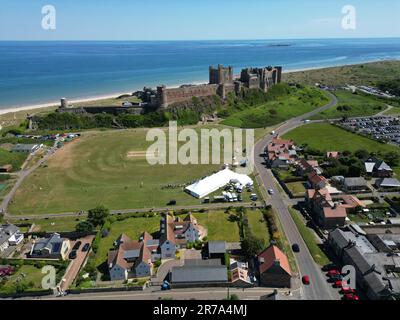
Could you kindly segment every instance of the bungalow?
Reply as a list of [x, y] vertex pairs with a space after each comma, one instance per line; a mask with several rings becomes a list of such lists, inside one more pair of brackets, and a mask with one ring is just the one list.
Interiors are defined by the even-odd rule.
[[266, 154], [267, 152], [267, 158], [269, 165], [273, 168], [288, 169], [289, 165], [297, 158], [297, 154], [295, 146], [293, 141], [280, 139], [279, 137], [274, 137], [271, 143], [267, 147]]
[[288, 260], [286, 256], [278, 247], [272, 245], [266, 249], [258, 255], [257, 259], [259, 264], [258, 271], [260, 279], [260, 284], [267, 287], [282, 288], [291, 288], [291, 280], [292, 276]]
[[29, 256], [31, 258], [54, 259], [66, 260], [68, 252], [70, 249], [70, 241], [65, 238], [61, 238], [60, 234], [54, 232], [50, 237], [42, 239], [34, 243], [31, 249]]
[[394, 178], [382, 178], [376, 180], [375, 185], [380, 189], [400, 189], [400, 181]]
[[24, 238], [23, 234], [21, 234], [19, 229], [17, 226], [8, 224], [9, 225], [0, 225], [0, 252], [2, 252], [8, 248], [10, 246], [15, 246], [22, 242]]
[[308, 183], [312, 188], [317, 189], [322, 189], [328, 186], [328, 181], [324, 176], [320, 175], [319, 175], [314, 171], [308, 175]]
[[383, 161], [376, 158], [372, 157], [365, 162], [365, 166], [366, 172], [374, 177], [383, 178], [389, 178], [393, 176], [393, 172], [392, 168]]
[[134, 241], [124, 234], [120, 236], [116, 243], [116, 248], [108, 253], [108, 267], [111, 281], [122, 280], [127, 280], [133, 278], [151, 277], [152, 271], [152, 251], [155, 249], [148, 245], [153, 239], [149, 234], [145, 232], [140, 239], [140, 241]]
[[369, 190], [369, 188], [366, 181], [363, 177], [354, 177], [350, 178], [344, 178], [343, 185], [343, 190], [347, 192], [357, 192]]

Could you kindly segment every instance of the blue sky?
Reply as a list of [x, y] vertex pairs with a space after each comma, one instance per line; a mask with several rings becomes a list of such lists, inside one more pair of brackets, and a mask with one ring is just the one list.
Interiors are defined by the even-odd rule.
[[[256, 0], [94, 0], [0, 0], [0, 40], [146, 40], [251, 39], [318, 38], [347, 37], [400, 37], [400, 0], [394, 0]], [[357, 30], [345, 30], [341, 29], [342, 7], [349, 4], [357, 9]], [[52, 5], [56, 8], [57, 30], [42, 30], [41, 25], [42, 15], [41, 10], [44, 5]]]

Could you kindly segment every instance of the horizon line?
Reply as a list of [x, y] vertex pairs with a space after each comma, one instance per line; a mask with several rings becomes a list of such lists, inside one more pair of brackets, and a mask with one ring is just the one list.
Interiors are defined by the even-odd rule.
[[357, 37], [330, 37], [290, 38], [251, 38], [211, 39], [145, 39], [147, 40], [141, 39], [37, 39], [33, 40], [25, 39], [0, 39], [0, 42], [64, 42], [76, 42], [80, 41], [89, 42], [98, 42], [102, 41], [107, 42], [178, 42], [201, 41], [261, 41], [298, 40], [337, 40], [372, 39], [400, 39], [400, 35], [398, 36], [385, 36], [375, 37], [377, 36], [369, 37], [365, 36]]

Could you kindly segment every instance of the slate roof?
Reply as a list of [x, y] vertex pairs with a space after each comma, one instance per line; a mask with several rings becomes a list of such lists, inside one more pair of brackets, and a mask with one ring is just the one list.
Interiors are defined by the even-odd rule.
[[171, 283], [206, 283], [221, 282], [223, 283], [228, 281], [227, 269], [226, 266], [220, 265], [199, 266], [186, 265], [178, 267], [173, 267], [171, 271]]
[[209, 241], [208, 244], [208, 249], [209, 253], [226, 253], [226, 242], [224, 241]]

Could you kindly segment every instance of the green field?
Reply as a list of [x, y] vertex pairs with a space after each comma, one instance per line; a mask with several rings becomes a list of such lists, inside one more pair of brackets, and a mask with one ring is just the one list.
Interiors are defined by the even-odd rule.
[[258, 106], [247, 108], [241, 111], [235, 112], [225, 119], [222, 123], [223, 124], [235, 127], [250, 128], [262, 128], [275, 125], [285, 121], [290, 118], [298, 116], [311, 111], [328, 103], [329, 102], [329, 98], [326, 93], [311, 87], [304, 87], [306, 88], [299, 89], [291, 88], [291, 94], [284, 95]]
[[35, 224], [36, 228], [35, 230], [37, 231], [54, 232], [61, 232], [74, 231], [77, 224], [81, 221], [85, 220], [84, 218], [66, 217], [65, 218], [59, 217], [61, 218], [56, 218], [36, 219], [34, 220], [24, 221], [24, 223], [28, 223]]
[[328, 151], [342, 151], [346, 150], [354, 152], [354, 151], [362, 149], [372, 152], [384, 152], [395, 151], [399, 152], [399, 148], [391, 145], [381, 143], [359, 135], [351, 133], [345, 130], [330, 124], [324, 123], [312, 123], [314, 124], [305, 125], [295, 129], [284, 135], [284, 138], [292, 139], [299, 145], [306, 144], [311, 147], [325, 152]]
[[344, 90], [339, 90], [334, 92], [338, 99], [338, 105], [331, 108], [318, 114], [310, 119], [336, 119], [344, 117], [350, 117], [369, 116], [374, 115], [385, 110], [387, 107], [387, 105], [383, 103], [378, 101], [370, 96], [365, 95], [361, 94], [353, 94], [352, 92]]
[[367, 63], [357, 65], [343, 66], [328, 68], [311, 70], [289, 73], [285, 73], [283, 76], [283, 80], [287, 82], [292, 82], [313, 85], [316, 83], [332, 86], [342, 86], [347, 84], [352, 85], [370, 85], [374, 86], [383, 81], [397, 79], [400, 72], [400, 61], [383, 61], [379, 62]]
[[289, 208], [290, 213], [299, 231], [309, 250], [315, 262], [322, 266], [327, 264], [331, 261], [329, 259], [321, 249], [317, 243], [315, 237], [313, 230], [307, 227], [304, 222], [299, 212], [293, 208]]
[[266, 221], [264, 221], [263, 215], [261, 211], [259, 210], [247, 210], [247, 215], [249, 226], [251, 230], [252, 233], [257, 237], [264, 240], [265, 246], [268, 246], [270, 239], [269, 231], [268, 230]]
[[[180, 185], [187, 184], [221, 169], [221, 165], [149, 165], [143, 153], [152, 142], [146, 142], [146, 129], [133, 129], [131, 130], [87, 132], [79, 139], [67, 145], [48, 161], [27, 178], [17, 192], [9, 208], [12, 214], [39, 214], [69, 212], [75, 212], [92, 208], [100, 204], [115, 210], [123, 209], [157, 207], [164, 206], [171, 200], [176, 200], [178, 205], [187, 205], [200, 204], [200, 200], [194, 198], [185, 193]], [[171, 188], [161, 188], [171, 184], [177, 187]]]
[[13, 167], [13, 171], [18, 171], [21, 167], [28, 156], [27, 153], [16, 153], [0, 148], [0, 166], [11, 164]]
[[203, 213], [195, 213], [194, 215], [197, 219], [199, 224], [207, 228], [208, 232], [208, 240], [216, 240], [214, 241], [223, 240], [229, 242], [240, 242], [239, 230], [238, 226], [236, 222], [230, 222], [228, 219], [229, 215], [223, 211], [217, 210], [215, 211], [210, 211]]

